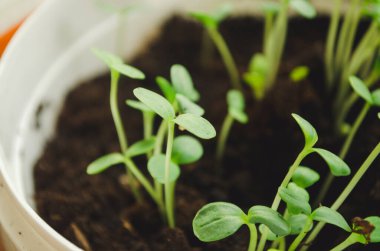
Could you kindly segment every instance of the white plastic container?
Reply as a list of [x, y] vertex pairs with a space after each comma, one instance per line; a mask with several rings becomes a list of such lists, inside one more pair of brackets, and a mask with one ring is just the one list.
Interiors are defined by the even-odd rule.
[[[32, 169], [48, 138], [52, 135], [57, 115], [66, 93], [78, 83], [85, 79], [95, 76], [106, 70], [102, 64], [90, 53], [90, 48], [97, 47], [117, 52], [127, 59], [132, 57], [159, 32], [163, 22], [175, 12], [196, 9], [206, 10], [215, 7], [221, 0], [195, 0], [191, 1], [155, 0], [137, 1], [141, 6], [126, 17], [105, 11], [95, 4], [96, 0], [51, 0], [45, 2], [26, 22], [16, 34], [4, 55], [0, 67], [0, 232], [7, 250], [80, 250], [56, 232], [41, 219], [34, 210]], [[257, 2], [242, 0], [235, 0], [236, 12], [252, 13], [258, 11]], [[39, 116], [35, 115], [40, 105], [45, 105]], [[35, 127], [35, 119], [39, 120], [40, 128]], [[120, 47], [120, 41], [128, 46]], [[123, 0], [128, 4], [136, 1]]]

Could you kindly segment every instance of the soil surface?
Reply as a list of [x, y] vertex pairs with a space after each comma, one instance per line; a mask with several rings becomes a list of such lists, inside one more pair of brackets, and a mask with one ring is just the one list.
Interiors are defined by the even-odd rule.
[[[120, 182], [125, 169], [121, 167], [114, 167], [99, 175], [88, 176], [85, 171], [88, 164], [101, 155], [120, 149], [109, 109], [109, 76], [101, 76], [81, 84], [69, 94], [59, 118], [56, 134], [46, 146], [46, 151], [35, 166], [34, 172], [36, 192], [35, 197], [39, 214], [56, 230], [79, 247], [95, 250], [164, 251], [245, 251], [248, 244], [248, 230], [244, 226], [233, 236], [222, 241], [206, 244], [199, 241], [193, 235], [191, 225], [195, 213], [207, 202], [218, 201], [234, 202], [245, 210], [254, 205], [270, 205], [277, 189], [287, 170], [303, 146], [303, 135], [290, 114], [298, 113], [314, 125], [320, 135], [318, 146], [338, 152], [342, 142], [333, 136], [332, 130], [331, 99], [325, 96], [322, 59], [324, 39], [328, 23], [327, 19], [308, 20], [293, 19], [290, 23], [286, 52], [277, 83], [263, 101], [257, 102], [252, 97], [250, 90], [246, 85], [247, 109], [250, 120], [247, 125], [235, 124], [231, 132], [222, 167], [219, 171], [214, 165], [215, 140], [203, 141], [206, 155], [198, 163], [182, 167], [182, 172], [176, 191], [176, 215], [178, 228], [171, 230], [165, 227], [156, 208], [146, 195], [146, 204], [138, 205], [133, 198], [129, 189]], [[154, 78], [158, 75], [168, 77], [171, 64], [180, 63], [188, 68], [201, 95], [200, 104], [207, 110], [205, 115], [219, 130], [226, 111], [225, 95], [229, 87], [228, 77], [218, 53], [214, 50], [206, 63], [201, 63], [201, 48], [202, 28], [194, 22], [176, 17], [167, 22], [159, 38], [130, 63], [144, 71], [148, 78], [140, 83], [122, 78], [120, 85], [120, 104], [129, 142], [134, 142], [142, 137], [142, 115], [124, 105], [125, 98], [133, 98], [132, 91], [137, 85], [157, 90]], [[262, 31], [262, 21], [250, 18], [234, 18], [224, 22], [220, 28], [235, 57], [241, 73], [245, 71], [252, 53], [261, 51]], [[378, 159], [340, 210], [347, 220], [357, 216], [380, 215], [380, 164]], [[373, 110], [359, 131], [346, 161], [355, 171], [380, 139], [380, 127]], [[311, 250], [328, 250], [344, 239], [347, 234], [333, 227], [326, 227]], [[311, 70], [311, 75], [305, 80], [297, 84], [290, 81], [288, 75], [291, 69], [299, 65], [307, 65]], [[324, 177], [327, 171], [326, 165], [316, 156], [310, 156], [302, 163], [316, 169]], [[350, 178], [339, 178], [324, 204], [329, 206]], [[140, 157], [137, 161], [140, 168], [146, 172], [146, 160]], [[312, 199], [320, 187], [316, 185], [310, 189]], [[379, 246], [368, 245], [365, 250], [379, 250]], [[364, 250], [363, 246], [356, 245], [352, 250]], [[358, 114], [356, 108], [351, 116]]]

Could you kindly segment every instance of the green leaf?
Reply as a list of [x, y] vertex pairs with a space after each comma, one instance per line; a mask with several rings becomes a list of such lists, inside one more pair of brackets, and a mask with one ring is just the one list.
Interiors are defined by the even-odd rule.
[[135, 143], [128, 148], [125, 155], [131, 158], [140, 155], [145, 154], [154, 149], [155, 145], [156, 139], [155, 137], [151, 137], [151, 138], [139, 141]]
[[151, 109], [165, 120], [172, 119], [175, 117], [175, 113], [173, 108], [171, 104], [162, 96], [156, 93], [144, 88], [138, 87], [140, 88], [135, 88], [133, 91], [134, 95], [143, 103]]
[[248, 215], [249, 221], [249, 222], [254, 223], [260, 223], [265, 225], [275, 234], [279, 236], [285, 236], [289, 234], [290, 232], [290, 227], [288, 224], [280, 214], [272, 209], [268, 207], [264, 206], [254, 206], [249, 209]]
[[325, 161], [329, 167], [329, 168], [331, 172], [334, 176], [346, 176], [350, 175], [351, 171], [348, 165], [340, 158], [336, 155], [331, 152], [324, 149], [317, 148], [313, 148], [313, 151], [319, 154]]
[[92, 175], [100, 173], [104, 171], [110, 167], [114, 165], [120, 164], [124, 162], [124, 157], [122, 154], [118, 153], [111, 153], [106, 155], [105, 155], [97, 159], [88, 165], [87, 170], [86, 169], [87, 174]]
[[251, 59], [249, 65], [249, 72], [253, 73], [254, 72], [258, 73], [261, 75], [266, 76], [268, 72], [269, 68], [269, 63], [267, 59], [264, 54], [260, 53], [256, 53]]
[[131, 107], [135, 109], [140, 110], [142, 112], [147, 112], [154, 113], [154, 111], [144, 104], [142, 102], [133, 100], [126, 100], [126, 104]]
[[310, 19], [314, 18], [317, 14], [316, 10], [312, 4], [307, 0], [291, 0], [290, 3], [291, 7], [295, 10], [300, 14], [305, 17]]
[[287, 188], [279, 188], [279, 194], [282, 200], [286, 202], [287, 206], [288, 209], [291, 214], [298, 214], [302, 213], [308, 215], [311, 213], [311, 208], [308, 202], [309, 200], [309, 196], [308, 192], [304, 189], [300, 187], [299, 187], [294, 183], [289, 183]]
[[308, 148], [312, 148], [318, 140], [318, 136], [316, 131], [314, 127], [307, 121], [298, 115], [294, 113], [292, 113], [293, 118], [294, 118], [300, 127], [304, 135], [305, 139], [305, 147]]
[[370, 242], [373, 243], [379, 243], [380, 241], [380, 217], [376, 216], [371, 216], [364, 219], [368, 221], [375, 227], [374, 229], [370, 235]]
[[227, 18], [231, 13], [233, 9], [231, 4], [227, 3], [223, 4], [216, 9], [212, 15], [215, 21], [216, 20], [218, 24], [219, 23]]
[[260, 224], [259, 226], [259, 230], [262, 235], [266, 230], [266, 228], [268, 232], [267, 237], [268, 240], [273, 241], [279, 238], [276, 234], [275, 234], [263, 224]]
[[317, 172], [310, 168], [302, 166], [299, 166], [294, 173], [292, 177], [292, 181], [300, 187], [305, 188], [307, 188], [311, 186], [317, 182], [320, 178], [320, 176]]
[[[152, 177], [158, 182], [162, 184], [165, 184], [165, 162], [166, 156], [163, 154], [157, 154], [159, 155], [155, 155], [149, 159], [148, 164], [148, 170]], [[169, 182], [173, 182], [178, 179], [178, 178], [180, 174], [180, 169], [178, 165], [172, 162], [170, 164], [169, 178]]]
[[244, 111], [245, 107], [245, 102], [243, 94], [240, 91], [236, 90], [229, 90], [227, 94], [227, 98], [228, 110], [229, 114], [236, 120], [239, 122], [244, 124], [248, 122], [248, 117]]
[[309, 68], [306, 66], [297, 66], [291, 71], [290, 75], [290, 79], [294, 82], [299, 82], [307, 78], [309, 74]]
[[145, 79], [145, 76], [143, 72], [142, 72], [138, 69], [132, 66], [123, 63], [122, 59], [119, 57], [113, 54], [103, 50], [96, 48], [95, 48], [91, 50], [95, 55], [105, 63], [109, 68], [114, 70], [130, 78], [135, 79]]
[[244, 213], [240, 208], [230, 203], [220, 202], [215, 202], [206, 205], [199, 210], [193, 220], [193, 230], [196, 237], [200, 240], [204, 242], [210, 242], [220, 240], [225, 238], [235, 233], [245, 222], [246, 215]]
[[176, 93], [173, 87], [170, 82], [166, 79], [160, 76], [159, 75], [156, 79], [156, 82], [164, 95], [169, 102], [172, 103], [174, 102]]
[[171, 67], [171, 81], [177, 93], [181, 94], [193, 101], [198, 101], [199, 99], [199, 93], [195, 90], [192, 79], [189, 73], [185, 67], [181, 65], [177, 64], [176, 64]]
[[194, 114], [182, 114], [178, 116], [177, 116], [173, 121], [181, 127], [200, 138], [205, 139], [210, 139], [215, 137], [216, 136], [216, 132], [214, 127], [213, 127], [211, 123], [202, 117]]
[[197, 161], [202, 157], [203, 153], [203, 148], [201, 144], [198, 140], [191, 136], [186, 135], [182, 135], [175, 138], [173, 143], [172, 160], [174, 162], [180, 165], [185, 164], [189, 164]]
[[140, 80], [145, 79], [145, 76], [143, 72], [136, 68], [132, 66], [122, 63], [118, 63], [114, 62], [112, 65], [112, 69], [113, 69], [126, 76], [132, 79], [136, 79]]
[[351, 85], [355, 92], [367, 102], [370, 104], [374, 103], [373, 102], [371, 94], [368, 88], [363, 81], [355, 76], [350, 76], [349, 79]]
[[121, 58], [111, 53], [104, 50], [99, 49], [97, 48], [93, 48], [92, 51], [95, 55], [95, 56], [101, 60], [110, 68], [112, 68], [113, 64], [117, 63], [121, 63], [123, 62]]
[[205, 113], [204, 109], [195, 103], [193, 102], [185, 96], [181, 94], [177, 94], [176, 96], [176, 100], [177, 100], [179, 105], [182, 112], [183, 113], [191, 113], [196, 115], [201, 116]]
[[266, 87], [265, 83], [266, 79], [265, 76], [259, 73], [255, 72], [248, 72], [243, 75], [244, 81], [253, 89], [254, 95], [256, 99], [260, 100], [264, 97], [265, 93], [265, 87]]
[[218, 22], [215, 18], [208, 14], [199, 12], [192, 12], [194, 13], [190, 13], [190, 16], [197, 20], [199, 22], [204, 26], [207, 28], [212, 29], [217, 29], [218, 27]]
[[341, 214], [334, 210], [330, 208], [323, 206], [322, 206], [318, 208], [312, 213], [312, 216], [313, 220], [323, 222], [334, 225], [348, 232], [351, 232], [351, 228]]
[[371, 96], [372, 96], [373, 105], [378, 106], [380, 106], [380, 88], [372, 92]]
[[[296, 215], [291, 215], [288, 221], [289, 224], [291, 229], [291, 235], [297, 235], [301, 232], [308, 221], [310, 217], [304, 214], [298, 214]], [[313, 228], [312, 224], [308, 230], [309, 231]]]

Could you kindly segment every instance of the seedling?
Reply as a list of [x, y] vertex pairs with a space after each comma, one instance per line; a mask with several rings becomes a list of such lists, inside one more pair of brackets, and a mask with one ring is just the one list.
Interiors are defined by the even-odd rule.
[[173, 105], [164, 97], [142, 87], [134, 89], [133, 93], [141, 102], [154, 111], [157, 115], [161, 117], [167, 126], [167, 134], [166, 155], [155, 155], [149, 160], [148, 167], [150, 173], [157, 182], [164, 184], [165, 196], [165, 207], [168, 223], [170, 227], [175, 227], [174, 210], [174, 196], [175, 182], [179, 176], [180, 170], [177, 164], [172, 161], [174, 134], [174, 125], [176, 124], [198, 137], [204, 139], [209, 139], [215, 137], [216, 133], [214, 127], [204, 118], [198, 115], [190, 113], [181, 114], [177, 116]]
[[224, 202], [215, 202], [206, 205], [199, 210], [193, 221], [193, 230], [198, 239], [205, 242], [211, 242], [223, 239], [233, 234], [243, 225], [247, 225], [250, 231], [250, 239], [248, 251], [255, 251], [257, 242], [257, 229], [255, 224], [263, 224], [269, 228], [274, 233], [279, 236], [287, 236], [290, 232], [290, 227], [282, 216], [271, 208], [263, 206], [252, 206], [246, 215], [240, 208], [233, 204]]
[[305, 0], [282, 0], [279, 4], [272, 2], [266, 3], [263, 8], [265, 19], [263, 47], [263, 53], [254, 54], [249, 65], [248, 72], [244, 74], [244, 79], [251, 87], [257, 99], [261, 99], [264, 95], [273, 85], [276, 80], [285, 44], [287, 34], [288, 22], [288, 12], [289, 6], [306, 18], [314, 18], [316, 15], [316, 11], [309, 1]]
[[[339, 154], [339, 157], [343, 159], [345, 158], [352, 144], [352, 142], [357, 132], [363, 121], [368, 113], [369, 109], [374, 106], [380, 107], [380, 88], [371, 93], [370, 91], [363, 81], [358, 78], [354, 76], [350, 76], [350, 82], [352, 87], [355, 93], [365, 101], [365, 103], [363, 107], [349, 131], [348, 137], [347, 136]], [[334, 178], [330, 173], [326, 178], [323, 184], [315, 204], [322, 202], [327, 193], [329, 188], [330, 188]]]
[[[118, 94], [118, 83], [120, 75], [121, 74], [133, 79], [144, 79], [145, 75], [139, 70], [131, 66], [127, 65], [123, 63], [121, 58], [102, 50], [98, 49], [93, 49], [94, 54], [108, 66], [110, 70], [111, 74], [110, 102], [111, 113], [113, 118], [118, 137], [119, 142], [121, 150], [121, 154], [127, 152], [128, 148], [127, 138], [121, 118], [118, 106], [118, 102], [117, 98]], [[127, 172], [129, 181], [134, 195], [137, 200], [141, 201], [142, 198], [138, 190], [137, 185], [131, 172], [132, 172], [130, 167], [127, 167]]]
[[[350, 75], [357, 75], [365, 79], [368, 84], [376, 82], [379, 78], [376, 67], [376, 63], [377, 52], [380, 44], [378, 38], [380, 34], [378, 29], [380, 22], [379, 1], [361, 1], [355, 0], [350, 2], [348, 10], [345, 14], [341, 27], [339, 27], [340, 13], [342, 0], [335, 0], [335, 6], [331, 15], [330, 25], [326, 43], [325, 58], [325, 66], [326, 80], [328, 88], [336, 91], [334, 110], [337, 119], [335, 123], [337, 133], [339, 133], [344, 120], [352, 105], [356, 100], [350, 93], [349, 82], [348, 80]], [[371, 19], [371, 23], [364, 35], [359, 41], [358, 45], [354, 48], [354, 41], [356, 37], [358, 24], [365, 15]]]
[[[271, 207], [274, 210], [278, 210], [279, 204], [280, 206], [281, 196], [280, 192], [282, 189], [286, 189], [295, 172], [299, 167], [303, 159], [310, 154], [314, 152], [318, 154], [325, 161], [329, 168], [331, 173], [335, 176], [346, 176], [350, 174], [350, 169], [344, 161], [330, 151], [320, 148], [315, 148], [314, 146], [318, 140], [318, 136], [316, 131], [314, 127], [307, 121], [298, 115], [296, 114], [291, 114], [296, 121], [300, 127], [304, 135], [305, 141], [304, 147], [300, 153], [297, 157], [295, 161], [289, 169], [285, 177], [280, 186], [279, 190], [276, 195]], [[259, 243], [258, 250], [261, 251], [264, 249], [265, 245], [268, 235], [268, 229], [264, 229]]]
[[232, 126], [235, 120], [245, 125], [248, 121], [248, 117], [244, 110], [245, 110], [245, 102], [243, 94], [237, 90], [230, 90], [227, 94], [228, 113], [222, 125], [221, 131], [220, 135], [218, 139], [216, 157], [218, 163], [220, 163], [222, 159], [224, 152], [226, 143]]
[[235, 61], [223, 37], [219, 31], [219, 27], [221, 22], [226, 18], [227, 18], [231, 11], [231, 7], [228, 5], [223, 5], [218, 9], [215, 12], [210, 14], [198, 12], [194, 12], [190, 14], [190, 15], [202, 24], [207, 31], [210, 37], [214, 43], [218, 50], [222, 58], [227, 70], [229, 74], [230, 80], [233, 88], [240, 90], [243, 90], [240, 81], [239, 72], [236, 65]]

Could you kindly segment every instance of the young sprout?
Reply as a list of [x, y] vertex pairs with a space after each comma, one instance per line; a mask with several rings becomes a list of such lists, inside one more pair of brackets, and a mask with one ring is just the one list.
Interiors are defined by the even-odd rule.
[[353, 226], [352, 232], [347, 239], [331, 250], [332, 251], [339, 251], [343, 250], [352, 245], [356, 243], [360, 243], [365, 245], [369, 243], [380, 243], [380, 217], [375, 216], [371, 216], [364, 219], [362, 219], [359, 217], [355, 217], [352, 222]]
[[227, 94], [228, 113], [222, 125], [221, 132], [217, 144], [216, 158], [219, 164], [221, 161], [224, 153], [225, 147], [228, 137], [230, 131], [234, 121], [238, 121], [239, 123], [246, 124], [248, 121], [248, 117], [244, 110], [245, 110], [245, 102], [243, 94], [237, 90], [230, 90]]
[[245, 75], [244, 79], [253, 89], [254, 94], [257, 99], [261, 99], [265, 94], [273, 85], [276, 80], [282, 56], [284, 50], [287, 33], [288, 23], [288, 12], [289, 6], [306, 18], [314, 18], [316, 15], [316, 11], [309, 1], [305, 0], [281, 0], [280, 4], [270, 2], [265, 4], [263, 9], [265, 17], [264, 38], [263, 53], [254, 54], [251, 60], [248, 71]]
[[296, 66], [291, 72], [289, 76], [291, 80], [295, 83], [301, 82], [301, 81], [305, 80], [308, 76], [310, 71], [308, 67], [306, 66]]
[[[288, 187], [288, 185], [293, 176], [295, 172], [299, 167], [303, 159], [307, 156], [312, 153], [316, 153], [325, 161], [329, 168], [331, 173], [335, 176], [346, 176], [350, 174], [350, 169], [344, 161], [330, 151], [320, 148], [314, 147], [318, 140], [318, 136], [316, 131], [314, 127], [307, 121], [298, 115], [296, 114], [292, 114], [293, 118], [294, 118], [304, 134], [305, 142], [304, 146], [302, 150], [292, 165], [289, 169], [287, 174], [282, 182], [278, 191], [275, 197], [271, 207], [273, 210], [277, 210], [280, 204], [281, 200], [281, 195], [280, 191]], [[264, 249], [265, 245], [268, 235], [268, 228], [264, 229], [264, 230], [259, 243], [258, 250], [261, 251]]]
[[190, 15], [202, 24], [207, 31], [212, 40], [217, 48], [222, 58], [230, 77], [231, 83], [233, 88], [240, 90], [243, 90], [240, 81], [239, 72], [233, 57], [223, 37], [219, 31], [219, 26], [222, 21], [227, 18], [231, 11], [230, 5], [223, 5], [213, 13], [210, 14], [198, 12], [194, 12], [190, 14]]
[[[358, 170], [354, 175], [348, 184], [333, 204], [332, 203], [331, 209], [336, 210], [340, 209], [339, 208], [344, 202], [350, 194], [352, 191], [357, 185], [363, 176], [367, 171], [371, 165], [373, 163], [380, 153], [380, 142], [379, 142], [372, 151], [367, 158], [363, 163]], [[319, 233], [323, 228], [325, 224], [321, 222], [317, 224], [317, 225], [310, 234], [305, 243], [307, 243], [301, 249], [301, 251], [304, 251], [308, 249], [308, 247], [314, 240], [318, 235]]]
[[[380, 107], [380, 89], [375, 90], [371, 93], [367, 86], [365, 85], [363, 81], [358, 78], [354, 76], [350, 76], [350, 82], [353, 89], [357, 95], [364, 99], [365, 103], [363, 107], [355, 121], [349, 131], [348, 136], [347, 136], [339, 154], [339, 157], [343, 159], [345, 158], [352, 144], [352, 142], [357, 132], [363, 121], [368, 113], [369, 109], [373, 106]], [[326, 178], [323, 184], [318, 196], [315, 204], [319, 204], [323, 200], [327, 193], [329, 188], [330, 188], [334, 178], [330, 173]]]
[[[342, 4], [342, 0], [335, 0], [335, 6], [332, 13], [329, 30], [326, 43], [325, 58], [325, 64], [326, 80], [329, 90], [336, 90], [336, 97], [334, 100], [334, 111], [337, 118], [335, 122], [336, 133], [340, 133], [340, 129], [346, 115], [355, 99], [350, 95], [349, 76], [354, 75], [359, 75], [367, 81], [367, 77], [372, 83], [374, 75], [372, 74], [375, 69], [377, 53], [380, 45], [378, 38], [380, 34], [379, 28], [380, 14], [379, 10], [380, 2], [371, 0], [367, 1], [363, 1], [355, 0], [351, 1], [345, 14], [341, 27], [339, 27], [340, 11]], [[356, 38], [358, 24], [364, 16], [370, 17], [371, 22], [366, 32], [360, 39], [356, 47], [353, 46]]]
[[[173, 162], [172, 157], [174, 141], [174, 129], [175, 124], [188, 131], [198, 137], [204, 139], [209, 139], [215, 137], [216, 133], [214, 127], [204, 118], [198, 115], [190, 113], [181, 114], [177, 116], [173, 105], [164, 97], [152, 91], [140, 87], [133, 90], [133, 92], [137, 99], [154, 111], [158, 115], [164, 120], [167, 127], [167, 136], [166, 151], [165, 155], [155, 155], [148, 161], [148, 169], [153, 178], [160, 183], [164, 184], [165, 198], [165, 208], [169, 227], [175, 227], [174, 210], [174, 198], [175, 182], [179, 176], [180, 170], [177, 164]], [[186, 93], [189, 90], [181, 90]], [[190, 95], [195, 95], [192, 91]]]
[[[127, 139], [122, 120], [120, 114], [118, 106], [118, 84], [120, 73], [132, 79], [144, 79], [145, 75], [139, 70], [131, 66], [127, 65], [122, 62], [122, 59], [114, 55], [103, 50], [97, 49], [93, 49], [94, 54], [108, 66], [111, 72], [110, 104], [111, 112], [114, 122], [117, 133], [122, 155], [128, 150]], [[136, 182], [131, 172], [131, 168], [127, 166], [127, 171], [129, 182], [131, 186], [132, 191], [135, 197], [140, 202], [142, 198], [138, 190]]]
[[211, 242], [221, 240], [233, 234], [243, 225], [247, 225], [250, 231], [250, 239], [248, 251], [255, 251], [257, 242], [257, 229], [255, 224], [263, 224], [269, 228], [274, 233], [279, 236], [287, 236], [290, 232], [290, 228], [288, 224], [280, 214], [269, 207], [261, 206], [254, 206], [249, 209], [248, 214], [245, 214], [240, 208], [233, 204], [224, 202], [215, 202], [206, 205], [199, 210], [193, 220], [193, 230], [196, 237], [203, 242]]

